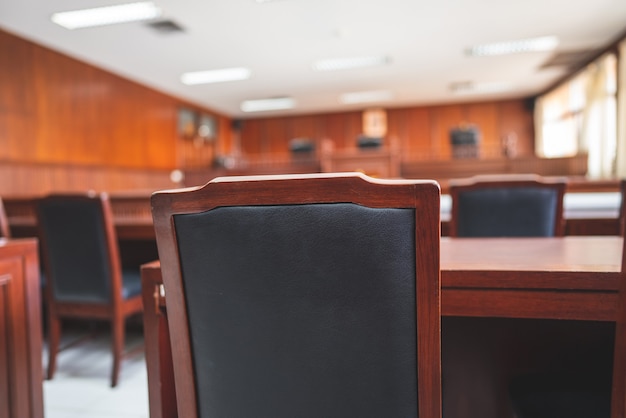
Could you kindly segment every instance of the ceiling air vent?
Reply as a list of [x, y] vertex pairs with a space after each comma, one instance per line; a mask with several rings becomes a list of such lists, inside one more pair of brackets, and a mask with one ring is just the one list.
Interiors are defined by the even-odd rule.
[[146, 24], [157, 32], [162, 34], [183, 33], [184, 29], [180, 25], [175, 22], [171, 20], [157, 20]]
[[540, 68], [563, 67], [567, 69], [575, 69], [586, 63], [593, 56], [598, 53], [598, 50], [579, 50], [575, 51], [568, 51], [556, 53], [543, 64]]

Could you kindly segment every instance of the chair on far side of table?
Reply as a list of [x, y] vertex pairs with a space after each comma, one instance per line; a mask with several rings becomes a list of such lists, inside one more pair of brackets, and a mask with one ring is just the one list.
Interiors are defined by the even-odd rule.
[[434, 181], [376, 180], [357, 173], [219, 178], [202, 187], [178, 191], [155, 192], [151, 200], [167, 305], [179, 418], [235, 417], [314, 418], [321, 417], [402, 417], [441, 418], [441, 399], [439, 243], [440, 237], [440, 189]]
[[105, 320], [111, 322], [113, 363], [111, 375], [111, 386], [116, 387], [125, 343], [125, 319], [142, 311], [141, 286], [139, 269], [123, 270], [121, 265], [117, 239], [113, 223], [111, 210], [107, 194], [95, 194], [79, 195], [51, 195], [36, 201], [36, 212], [46, 276], [45, 296], [47, 307], [49, 354], [47, 378], [52, 379], [54, 375], [61, 334], [61, 320], [65, 318]]
[[466, 179], [450, 180], [449, 191], [452, 201], [452, 210], [450, 224], [450, 237], [547, 237], [564, 235], [565, 229], [563, 210], [563, 203], [566, 185], [566, 181], [561, 179], [550, 179], [535, 175], [485, 175]]
[[10, 228], [8, 222], [8, 220], [1, 197], [0, 199], [0, 238], [9, 238], [11, 237]]

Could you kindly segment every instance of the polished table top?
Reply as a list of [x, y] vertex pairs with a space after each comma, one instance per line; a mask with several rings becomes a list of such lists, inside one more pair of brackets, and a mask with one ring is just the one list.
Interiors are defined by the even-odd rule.
[[[591, 237], [585, 236], [553, 238], [441, 238], [441, 261], [442, 315], [455, 316], [479, 316], [564, 319], [615, 320], [622, 259], [623, 238], [614, 236]], [[145, 266], [149, 270], [159, 269], [159, 262]]]
[[441, 253], [442, 315], [527, 318], [597, 320], [615, 321], [617, 312], [617, 296], [620, 278], [623, 238], [609, 236], [601, 237], [521, 238], [441, 238]]

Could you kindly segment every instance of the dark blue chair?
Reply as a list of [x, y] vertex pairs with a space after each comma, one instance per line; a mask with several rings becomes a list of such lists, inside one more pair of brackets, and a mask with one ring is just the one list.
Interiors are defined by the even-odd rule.
[[461, 180], [451, 180], [449, 184], [449, 193], [452, 199], [452, 209], [449, 235], [455, 237], [547, 237], [564, 235], [565, 229], [563, 213], [563, 203], [566, 185], [565, 180], [555, 179], [548, 179], [533, 175], [511, 175], [507, 176], [478, 176]]
[[106, 194], [65, 195], [51, 195], [38, 200], [36, 204], [36, 211], [46, 282], [44, 293], [47, 309], [49, 351], [47, 378], [52, 380], [56, 366], [56, 360], [61, 334], [61, 322], [63, 318], [106, 320], [111, 322], [113, 363], [111, 375], [111, 386], [116, 387], [124, 348], [126, 317], [142, 312], [140, 269], [122, 270], [117, 239], [113, 223], [110, 205]]

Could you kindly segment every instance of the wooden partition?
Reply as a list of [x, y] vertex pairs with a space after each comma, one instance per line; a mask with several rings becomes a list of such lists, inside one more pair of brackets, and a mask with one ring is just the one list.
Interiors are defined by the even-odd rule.
[[170, 177], [171, 171], [163, 169], [147, 169], [104, 166], [91, 166], [71, 164], [27, 163], [15, 163], [0, 163], [0, 196], [25, 196], [42, 195], [52, 192], [84, 192], [88, 190], [115, 192], [131, 190], [148, 193], [156, 190], [180, 186], [180, 183], [173, 182]]
[[42, 345], [41, 306], [37, 241], [33, 239], [17, 240], [0, 239], [0, 414], [0, 418], [40, 418], [44, 416], [43, 399]]

